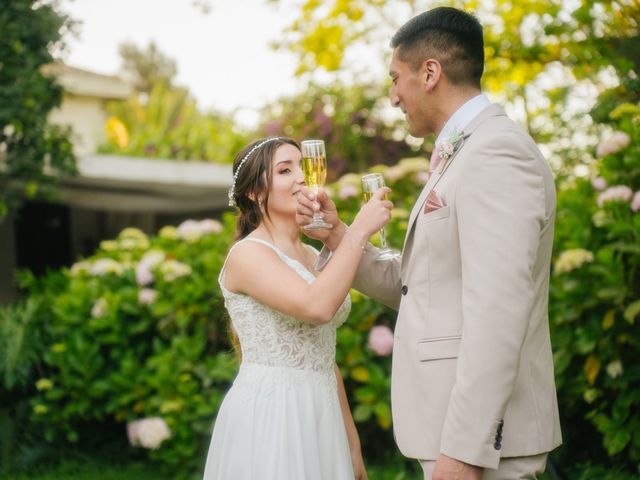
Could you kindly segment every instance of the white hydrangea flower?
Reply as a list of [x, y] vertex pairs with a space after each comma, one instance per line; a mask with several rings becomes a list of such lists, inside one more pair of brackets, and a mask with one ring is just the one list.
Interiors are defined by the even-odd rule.
[[192, 268], [186, 264], [173, 259], [171, 259], [166, 261], [160, 265], [160, 270], [162, 274], [165, 281], [170, 282], [178, 278], [192, 274]]
[[152, 417], [129, 422], [127, 425], [127, 433], [129, 441], [132, 446], [140, 446], [149, 449], [158, 449], [163, 442], [171, 437], [171, 432], [164, 419], [157, 417]]
[[177, 228], [178, 235], [181, 239], [189, 241], [197, 241], [202, 235], [199, 222], [195, 220], [189, 219], [181, 223]]
[[112, 240], [102, 240], [99, 245], [100, 249], [104, 250], [105, 251], [113, 251], [118, 249], [118, 244], [116, 241]]
[[610, 377], [614, 379], [620, 376], [623, 372], [623, 368], [622, 363], [618, 360], [611, 362], [607, 365], [606, 369], [607, 373]]
[[143, 250], [148, 248], [150, 244], [149, 240], [145, 238], [137, 239], [139, 238], [127, 237], [129, 238], [124, 238], [119, 241], [119, 246], [124, 250], [128, 250], [139, 249]]
[[342, 186], [346, 184], [350, 184], [355, 186], [360, 189], [361, 183], [361, 176], [357, 174], [353, 173], [347, 173], [342, 176], [338, 181], [339, 185]]
[[389, 167], [383, 172], [384, 176], [389, 182], [394, 182], [403, 177], [408, 173], [407, 169], [401, 164], [397, 164]]
[[3, 135], [8, 138], [9, 138], [13, 136], [15, 132], [15, 128], [13, 124], [7, 124], [3, 129]]
[[120, 263], [112, 259], [108, 258], [102, 258], [97, 260], [92, 264], [91, 269], [91, 274], [99, 276], [102, 276], [106, 274], [113, 273], [119, 276], [123, 274], [124, 268]]
[[105, 316], [107, 312], [108, 304], [105, 298], [102, 297], [96, 301], [93, 306], [91, 310], [91, 316], [94, 318], [99, 318]]
[[155, 300], [157, 296], [157, 291], [153, 289], [148, 288], [144, 288], [139, 291], [138, 298], [139, 304], [143, 305], [147, 305], [152, 304]]
[[118, 238], [121, 239], [129, 238], [139, 240], [148, 240], [147, 236], [144, 232], [137, 228], [133, 227], [129, 227], [124, 229], [119, 233]]
[[161, 228], [158, 234], [161, 238], [172, 240], [175, 240], [179, 238], [177, 230], [174, 226], [169, 225]]
[[154, 267], [161, 263], [161, 262], [165, 260], [166, 256], [165, 252], [161, 250], [153, 249], [155, 250], [150, 250], [144, 254], [139, 263], [145, 263], [150, 267]]
[[640, 211], [640, 191], [636, 191], [631, 201], [631, 211], [636, 212]]
[[216, 234], [222, 232], [223, 226], [219, 221], [211, 219], [204, 219], [199, 222], [199, 227], [202, 234]]
[[556, 261], [554, 267], [555, 274], [567, 273], [576, 269], [583, 265], [583, 264], [592, 262], [594, 259], [593, 253], [584, 249], [576, 248], [578, 249], [569, 249], [562, 252]]
[[351, 184], [345, 184], [340, 187], [340, 189], [338, 193], [338, 197], [343, 200], [356, 196], [358, 196], [360, 192], [358, 188]]
[[397, 165], [401, 166], [406, 174], [413, 173], [424, 172], [428, 171], [429, 164], [428, 160], [422, 157], [412, 157], [408, 158], [405, 158], [399, 161]]
[[81, 273], [90, 273], [92, 269], [92, 266], [90, 262], [84, 261], [80, 261], [73, 264], [70, 269], [70, 273], [72, 276], [76, 276], [80, 274]]

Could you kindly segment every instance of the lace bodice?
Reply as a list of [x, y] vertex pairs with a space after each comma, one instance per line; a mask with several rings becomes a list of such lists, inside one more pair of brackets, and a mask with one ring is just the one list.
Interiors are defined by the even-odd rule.
[[[276, 367], [287, 367], [307, 370], [324, 371], [333, 368], [335, 357], [336, 328], [346, 320], [352, 304], [348, 294], [331, 321], [327, 324], [315, 326], [279, 312], [246, 295], [232, 292], [226, 289], [224, 284], [225, 263], [218, 279], [233, 326], [239, 337], [244, 362]], [[253, 241], [264, 244], [276, 252], [280, 259], [293, 269], [307, 282], [312, 283], [316, 277], [299, 262], [287, 256], [270, 243], [256, 238], [247, 237], [233, 246], [231, 252], [235, 246], [244, 241]]]

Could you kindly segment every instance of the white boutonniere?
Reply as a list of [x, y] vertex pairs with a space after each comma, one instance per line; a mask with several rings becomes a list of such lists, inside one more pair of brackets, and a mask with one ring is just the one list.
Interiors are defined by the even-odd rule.
[[437, 153], [440, 159], [439, 172], [437, 173], [442, 173], [448, 161], [453, 155], [461, 146], [464, 135], [462, 131], [456, 129], [449, 135], [448, 135], [445, 141], [437, 145]]

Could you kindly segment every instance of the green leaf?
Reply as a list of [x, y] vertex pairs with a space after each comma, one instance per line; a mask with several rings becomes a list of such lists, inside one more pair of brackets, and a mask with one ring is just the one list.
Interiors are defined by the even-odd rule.
[[640, 312], [640, 300], [636, 300], [636, 301], [628, 305], [625, 310], [623, 315], [625, 319], [628, 323], [633, 324], [636, 318]]
[[367, 421], [371, 417], [373, 410], [372, 406], [368, 405], [360, 404], [354, 410], [353, 415], [354, 421], [359, 423]]
[[623, 430], [618, 430], [609, 435], [605, 435], [604, 444], [606, 448], [609, 455], [612, 456], [617, 454], [621, 452], [627, 445], [631, 439], [631, 435], [629, 431]]
[[375, 412], [378, 425], [385, 430], [389, 429], [391, 427], [392, 419], [391, 411], [389, 406], [387, 403], [379, 402], [374, 406], [374, 412]]

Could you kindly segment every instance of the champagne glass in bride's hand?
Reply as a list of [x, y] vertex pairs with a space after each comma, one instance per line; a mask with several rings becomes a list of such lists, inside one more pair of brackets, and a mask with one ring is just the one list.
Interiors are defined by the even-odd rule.
[[[365, 202], [368, 202], [378, 189], [385, 187], [384, 177], [379, 173], [373, 173], [362, 176], [362, 185], [363, 195]], [[384, 228], [380, 229], [380, 237], [381, 247], [376, 257], [376, 260], [388, 260], [400, 257], [400, 253], [396, 250], [392, 249], [387, 246]], [[388, 198], [385, 195], [384, 199]]]
[[[302, 168], [305, 182], [310, 191], [317, 195], [325, 182], [327, 171], [327, 166], [324, 140], [305, 140], [301, 142], [302, 164]], [[334, 226], [324, 221], [319, 212], [314, 212], [313, 217], [311, 222], [303, 227], [305, 230], [326, 229], [330, 229]]]

